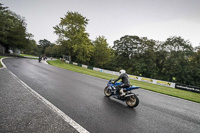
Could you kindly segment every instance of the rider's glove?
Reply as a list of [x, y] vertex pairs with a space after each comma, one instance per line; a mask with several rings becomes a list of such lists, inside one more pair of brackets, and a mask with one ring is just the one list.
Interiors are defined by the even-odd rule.
[[116, 83], [113, 81], [115, 80], [111, 81], [112, 84]]

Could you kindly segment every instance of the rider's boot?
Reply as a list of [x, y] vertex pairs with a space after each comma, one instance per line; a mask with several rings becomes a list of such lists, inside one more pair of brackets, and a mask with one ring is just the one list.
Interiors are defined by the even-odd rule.
[[125, 94], [123, 90], [124, 89], [120, 89], [120, 94], [121, 92], [120, 96], [125, 96]]

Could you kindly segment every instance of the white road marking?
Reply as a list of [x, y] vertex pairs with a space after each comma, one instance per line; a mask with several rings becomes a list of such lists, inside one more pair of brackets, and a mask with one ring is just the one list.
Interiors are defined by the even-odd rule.
[[0, 59], [2, 65], [4, 66], [1, 68], [0, 69], [7, 68], [3, 62], [2, 60], [6, 57], [2, 58], [1, 57], [1, 61]]

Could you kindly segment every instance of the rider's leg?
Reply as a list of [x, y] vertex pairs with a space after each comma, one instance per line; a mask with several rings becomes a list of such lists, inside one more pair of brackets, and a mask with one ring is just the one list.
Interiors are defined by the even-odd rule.
[[120, 91], [121, 95], [119, 96], [124, 96], [125, 94], [123, 90], [123, 88], [121, 88]]
[[125, 94], [123, 90], [123, 89], [125, 86], [125, 84], [120, 84], [122, 85], [119, 85], [120, 90], [119, 93], [120, 91], [120, 96], [124, 96]]
[[117, 85], [116, 88], [116, 93], [119, 94], [120, 92], [120, 85]]

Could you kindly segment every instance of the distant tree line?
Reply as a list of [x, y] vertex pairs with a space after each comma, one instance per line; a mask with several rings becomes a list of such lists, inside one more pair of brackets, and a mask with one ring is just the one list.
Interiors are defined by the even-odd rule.
[[190, 85], [200, 86], [200, 50], [195, 51], [195, 50], [192, 46], [189, 41], [185, 41], [183, 38], [174, 36], [169, 38], [164, 42], [159, 42], [154, 40], [150, 40], [145, 37], [132, 36], [128, 36], [121, 37], [120, 40], [115, 40], [113, 48], [115, 51], [115, 57], [110, 63], [107, 68], [118, 70], [124, 68], [130, 74], [152, 78], [157, 79], [174, 82]]
[[127, 35], [122, 37], [118, 40], [114, 41], [114, 45], [112, 48], [108, 46], [108, 44], [104, 36], [99, 36], [93, 41], [89, 40], [89, 36], [85, 29], [88, 23], [88, 19], [80, 14], [76, 12], [68, 12], [58, 25], [54, 27], [56, 33], [59, 37], [58, 41], [60, 45], [62, 53], [71, 56], [73, 61], [107, 69], [112, 70], [119, 71], [120, 69], [124, 69], [130, 74], [163, 80], [185, 84], [200, 86], [200, 50], [195, 51], [190, 42], [185, 40], [178, 36], [173, 36], [168, 38], [165, 42], [161, 42], [146, 38], [146, 37], [131, 36]]
[[27, 33], [26, 28], [26, 26], [25, 19], [19, 15], [16, 14], [8, 9], [8, 7], [4, 7], [0, 2], [0, 44], [5, 47], [6, 50], [5, 50], [7, 54], [9, 51], [9, 49], [20, 48], [18, 49], [25, 48], [27, 43], [29, 43], [29, 39], [31, 36], [31, 34]]
[[25, 20], [21, 17], [10, 11], [0, 3], [0, 44], [7, 48], [14, 47], [21, 49], [25, 53], [35, 55], [40, 55], [42, 54], [51, 57], [56, 57], [60, 58], [64, 55], [71, 56], [72, 61], [75, 62], [111, 70], [118, 71], [124, 69], [130, 74], [173, 82], [191, 85], [200, 86], [200, 50], [193, 48], [190, 42], [178, 36], [174, 36], [170, 37], [163, 42], [157, 41], [143, 37], [125, 35], [118, 40], [114, 41], [114, 46], [110, 47], [105, 37], [103, 36], [99, 36], [93, 41], [89, 39], [89, 35], [86, 31], [86, 27], [89, 21], [88, 19], [77, 12], [67, 12], [65, 16], [61, 19], [59, 24], [54, 27], [55, 34], [59, 37], [55, 45], [46, 39], [40, 40], [38, 45], [32, 38], [34, 36], [27, 32]]

